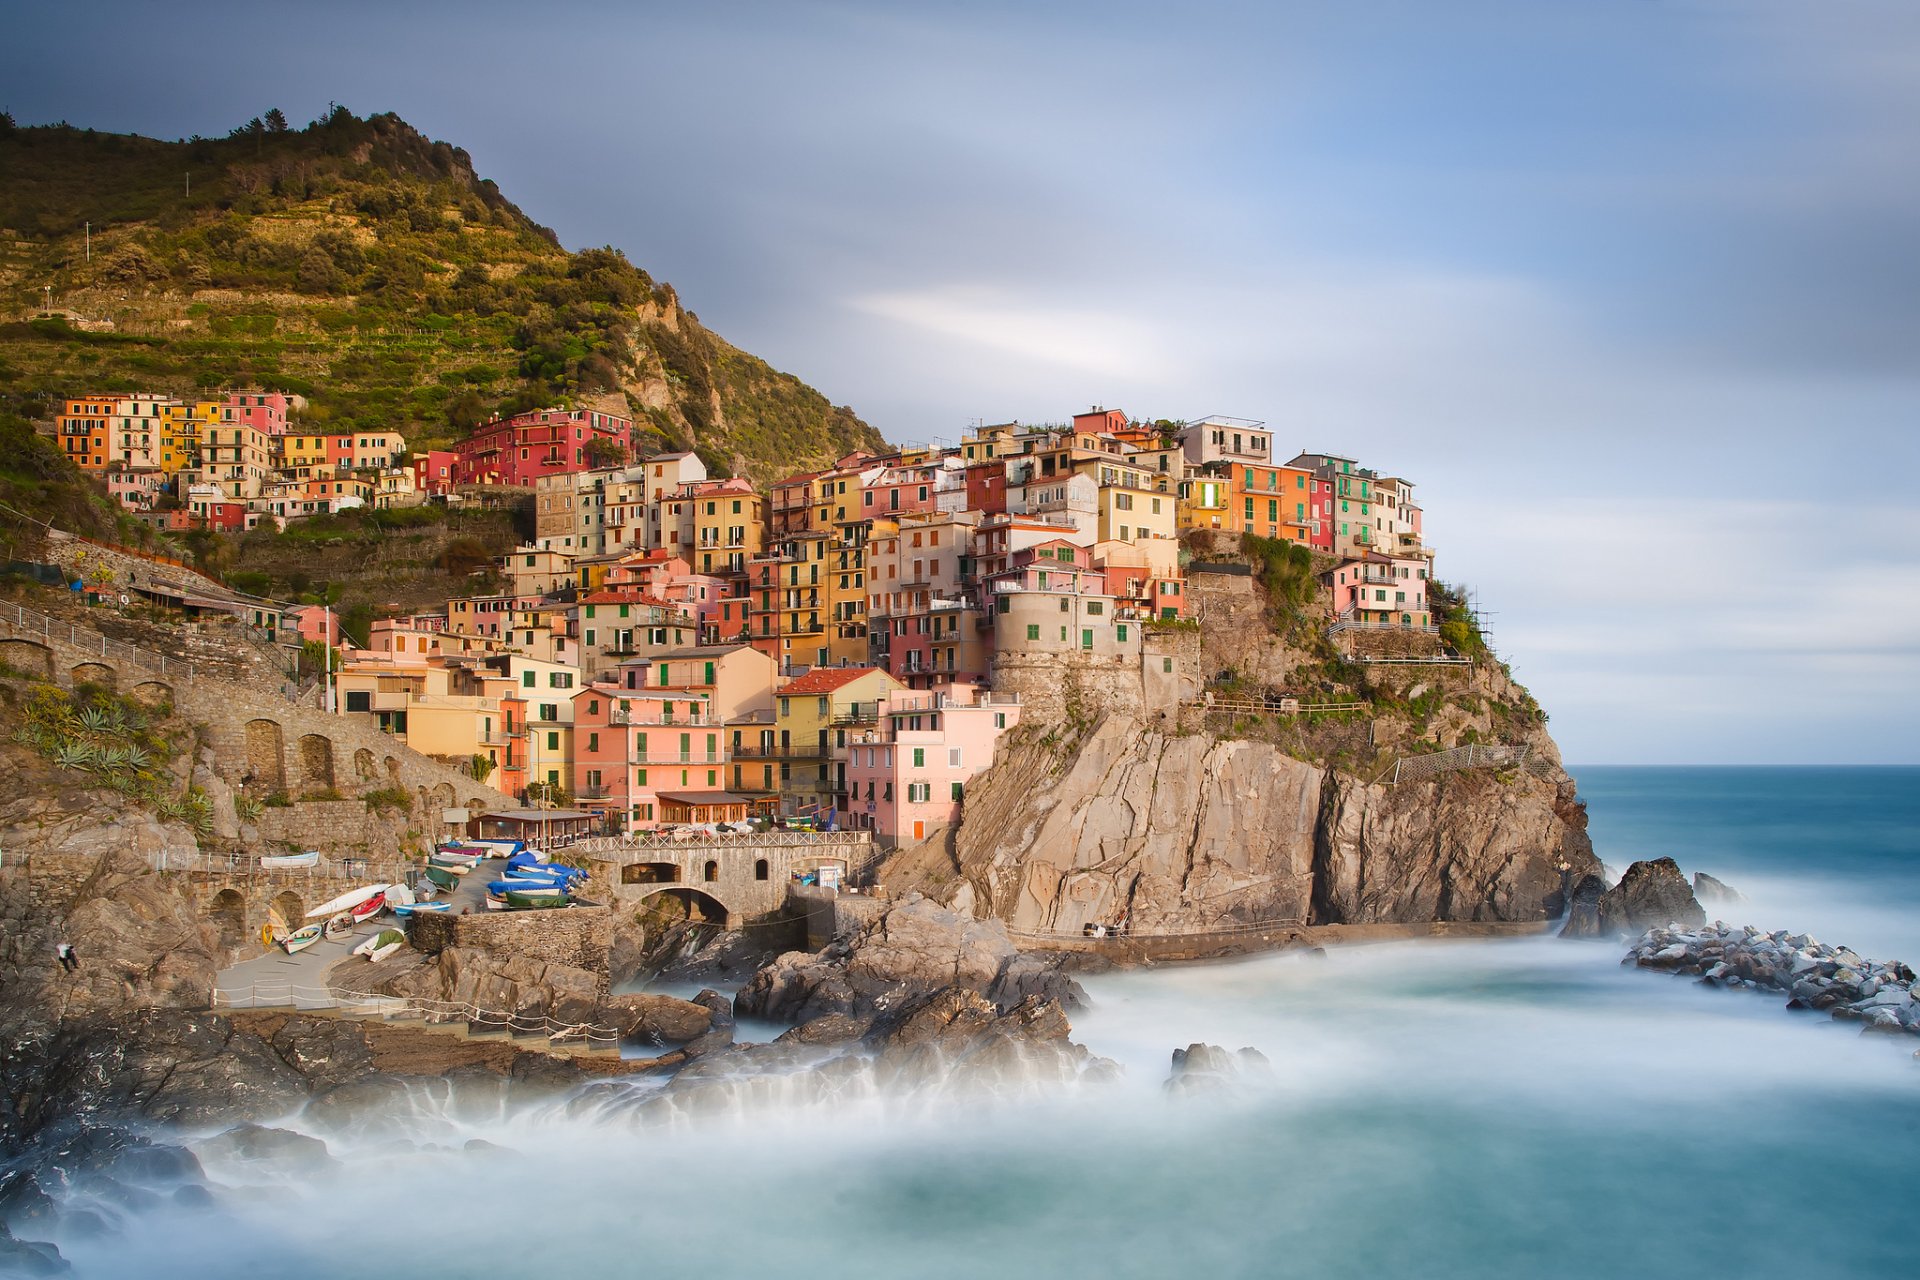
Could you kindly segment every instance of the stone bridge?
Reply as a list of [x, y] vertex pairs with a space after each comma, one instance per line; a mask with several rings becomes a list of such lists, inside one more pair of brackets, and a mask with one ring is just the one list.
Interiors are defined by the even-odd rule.
[[795, 876], [837, 865], [845, 879], [855, 877], [872, 865], [877, 855], [869, 832], [770, 832], [717, 834], [682, 840], [648, 833], [575, 842], [567, 852], [583, 857], [591, 875], [591, 897], [631, 911], [649, 899], [666, 893], [686, 904], [690, 916], [732, 927], [782, 911]]
[[370, 713], [331, 713], [290, 704], [274, 691], [208, 674], [183, 661], [109, 639], [95, 631], [29, 609], [0, 604], [0, 663], [69, 688], [83, 683], [104, 686], [139, 702], [171, 706], [184, 718], [207, 726], [217, 774], [235, 788], [262, 797], [284, 792], [289, 798], [400, 788], [412, 795], [416, 817], [435, 835], [441, 810], [464, 807], [475, 811], [512, 804], [508, 797], [446, 764], [416, 752], [381, 731]]

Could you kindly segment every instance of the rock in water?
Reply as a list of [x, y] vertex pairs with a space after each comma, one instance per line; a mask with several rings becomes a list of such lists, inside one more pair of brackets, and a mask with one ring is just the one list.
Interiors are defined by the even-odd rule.
[[1693, 881], [1693, 892], [1696, 899], [1703, 906], [1736, 905], [1746, 903], [1747, 897], [1714, 877], [1703, 872], [1696, 872]]
[[70, 1265], [53, 1244], [15, 1239], [4, 1225], [0, 1223], [0, 1273], [12, 1275], [55, 1275], [70, 1271]]
[[1607, 935], [1636, 934], [1671, 924], [1697, 929], [1706, 922], [1705, 913], [1673, 859], [1663, 858], [1639, 861], [1630, 866], [1618, 885], [1604, 894], [1598, 904], [1600, 927]]
[[1271, 1063], [1264, 1055], [1248, 1046], [1233, 1054], [1216, 1045], [1197, 1043], [1173, 1051], [1170, 1076], [1166, 1083], [1167, 1091], [1177, 1095], [1223, 1092], [1240, 1088], [1254, 1077], [1271, 1075]]
[[1559, 936], [1563, 938], [1590, 939], [1603, 939], [1610, 935], [1601, 922], [1600, 904], [1607, 891], [1606, 883], [1597, 875], [1589, 874], [1580, 879], [1569, 895], [1565, 922]]

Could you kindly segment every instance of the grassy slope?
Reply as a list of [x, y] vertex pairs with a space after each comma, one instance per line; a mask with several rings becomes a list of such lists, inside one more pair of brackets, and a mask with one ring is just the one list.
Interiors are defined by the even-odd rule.
[[[426, 138], [392, 115], [359, 119], [342, 110], [302, 131], [171, 142], [57, 126], [0, 131], [0, 383], [27, 397], [142, 388], [185, 393], [201, 388], [259, 383], [304, 393], [313, 402], [304, 422], [319, 430], [398, 426], [417, 447], [451, 441], [488, 413], [556, 401], [631, 411], [658, 444], [698, 448], [715, 467], [765, 480], [881, 441], [871, 428], [800, 382], [724, 342], [682, 309], [675, 293], [610, 249], [570, 253], [473, 171], [464, 151]], [[62, 323], [32, 320], [51, 285], [55, 309], [114, 323], [111, 333], [82, 333]], [[92, 223], [92, 261], [87, 260], [84, 223]]]

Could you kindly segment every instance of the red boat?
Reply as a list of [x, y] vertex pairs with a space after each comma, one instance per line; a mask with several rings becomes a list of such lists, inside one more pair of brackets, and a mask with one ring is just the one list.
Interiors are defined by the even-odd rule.
[[371, 897], [349, 909], [348, 913], [356, 924], [375, 916], [386, 905], [386, 894], [382, 892]]

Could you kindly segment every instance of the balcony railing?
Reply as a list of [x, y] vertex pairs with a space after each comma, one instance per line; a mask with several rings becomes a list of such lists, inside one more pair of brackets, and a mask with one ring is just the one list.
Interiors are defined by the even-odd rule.
[[831, 755], [832, 748], [819, 744], [765, 744], [744, 742], [731, 748], [732, 758], [736, 760], [761, 759], [822, 759]]

